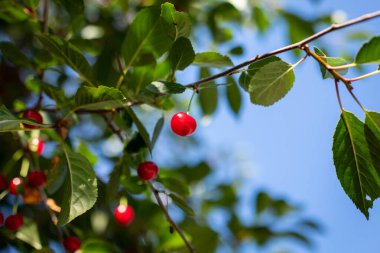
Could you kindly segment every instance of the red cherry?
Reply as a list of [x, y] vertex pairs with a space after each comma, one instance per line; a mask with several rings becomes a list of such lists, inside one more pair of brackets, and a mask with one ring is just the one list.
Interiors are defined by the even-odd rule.
[[23, 225], [23, 216], [19, 214], [9, 215], [5, 220], [5, 227], [9, 229], [14, 231], [16, 230]]
[[38, 140], [37, 149], [37, 155], [40, 156], [42, 155], [45, 145], [44, 141], [40, 139]]
[[74, 236], [70, 236], [70, 237], [65, 238], [63, 243], [64, 247], [68, 252], [72, 253], [80, 249], [81, 243], [81, 242], [78, 238]]
[[20, 177], [16, 177], [12, 179], [9, 184], [9, 192], [12, 194], [16, 195], [22, 192], [22, 185], [23, 181]]
[[37, 188], [43, 186], [47, 181], [47, 179], [45, 173], [42, 171], [30, 171], [27, 177], [27, 184], [32, 188]]
[[156, 178], [156, 177], [158, 173], [158, 167], [154, 162], [148, 161], [140, 164], [139, 164], [137, 172], [139, 177], [144, 180], [148, 181], [153, 179]]
[[2, 225], [4, 221], [4, 217], [2, 212], [0, 212], [0, 225]]
[[6, 177], [2, 174], [0, 174], [0, 191], [1, 191], [7, 188], [8, 185]]
[[114, 216], [117, 222], [121, 225], [126, 226], [130, 224], [133, 221], [134, 217], [134, 209], [129, 204], [128, 206], [126, 205], [121, 204], [115, 209], [114, 214]]
[[192, 134], [195, 130], [197, 126], [196, 122], [194, 118], [188, 114], [183, 112], [179, 112], [174, 115], [171, 120], [171, 128], [174, 133], [181, 136], [188, 136]]
[[[43, 119], [40, 113], [36, 111], [32, 110], [28, 110], [30, 111], [25, 111], [23, 114], [23, 118], [27, 119], [32, 120], [38, 123], [42, 123], [43, 121]], [[40, 127], [38, 126], [28, 124], [24, 124], [25, 127], [32, 129], [37, 129]]]

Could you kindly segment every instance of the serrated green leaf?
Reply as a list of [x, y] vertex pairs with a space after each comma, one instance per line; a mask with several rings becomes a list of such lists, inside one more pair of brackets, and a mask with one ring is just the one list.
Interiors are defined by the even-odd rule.
[[27, 218], [24, 218], [24, 224], [18, 229], [16, 234], [16, 238], [28, 244], [34, 248], [37, 249], [42, 249], [42, 246], [40, 237], [37, 225], [35, 222]]
[[83, 0], [57, 0], [66, 10], [72, 17], [79, 15], [84, 14], [84, 4]]
[[216, 52], [204, 52], [202, 53], [197, 53], [194, 60], [193, 64], [199, 66], [213, 68], [223, 68], [231, 66], [233, 66], [231, 59], [227, 56], [222, 55]]
[[18, 47], [16, 47], [13, 43], [9, 42], [0, 42], [0, 49], [3, 55], [5, 56], [16, 65], [19, 66], [26, 67], [30, 67], [33, 65], [32, 64], [28, 58], [20, 51]]
[[380, 175], [379, 177], [380, 159], [378, 155], [380, 152], [380, 147], [379, 143], [373, 135], [372, 141], [365, 132], [365, 125], [351, 113], [343, 111], [335, 131], [333, 141], [333, 158], [338, 178], [345, 192], [349, 196], [356, 206], [365, 216], [368, 220], [369, 216], [368, 209], [372, 207], [374, 200], [380, 196]]
[[355, 61], [355, 62], [359, 64], [372, 63], [380, 63], [380, 36], [376, 37], [374, 37], [362, 46], [356, 56]]
[[193, 210], [186, 202], [182, 197], [175, 193], [170, 193], [169, 196], [172, 199], [173, 203], [186, 213], [187, 215], [191, 216], [195, 216], [195, 212]]
[[112, 87], [102, 86], [95, 87], [83, 86], [78, 89], [75, 98], [75, 102], [77, 107], [82, 109], [91, 110], [109, 109], [118, 108], [124, 107], [124, 103], [126, 103], [126, 99], [120, 90]]
[[31, 125], [38, 126], [42, 129], [43, 128], [51, 128], [52, 126], [53, 125], [44, 124], [40, 124], [30, 120], [20, 119], [13, 115], [5, 106], [6, 105], [0, 105], [0, 132], [7, 132], [24, 130], [31, 130], [29, 129], [24, 127], [22, 123]]
[[171, 29], [169, 30], [173, 32], [172, 36], [176, 39], [180, 37], [189, 37], [191, 32], [191, 21], [187, 13], [181, 12], [176, 11], [174, 5], [172, 4], [167, 2], [161, 6], [161, 16], [168, 24], [173, 25], [174, 25], [175, 29], [173, 30]]
[[257, 6], [254, 6], [253, 8], [253, 12], [255, 23], [257, 27], [260, 32], [264, 32], [268, 27], [270, 25], [270, 21], [263, 10], [263, 9]]
[[[204, 115], [211, 115], [216, 111], [218, 103], [218, 89], [215, 87], [211, 87], [209, 88], [200, 90], [199, 96], [199, 101], [201, 108], [202, 111]], [[210, 76], [210, 74], [209, 70], [205, 68], [201, 68], [200, 73], [200, 77], [203, 78], [209, 76]]]
[[146, 89], [154, 93], [159, 94], [176, 94], [183, 93], [186, 89], [183, 85], [176, 83], [169, 82], [163, 81], [154, 81], [146, 87]]
[[[147, 53], [153, 54], [155, 57], [159, 57], [169, 49], [177, 37], [175, 24], [167, 22], [167, 14], [168, 10], [172, 4], [166, 3], [161, 6], [163, 7], [157, 6], [148, 7], [141, 10], [136, 16], [129, 28], [125, 39], [122, 45], [122, 51], [127, 69], [132, 66], [134, 66], [136, 62], [138, 62], [140, 57]], [[164, 11], [165, 17], [161, 17], [161, 9]]]
[[152, 148], [153, 149], [159, 136], [160, 136], [160, 134], [164, 125], [164, 116], [162, 116], [156, 123], [154, 129], [151, 142]]
[[368, 128], [369, 128], [379, 141], [380, 141], [380, 113], [371, 111], [365, 111], [366, 118], [365, 119], [365, 123]]
[[226, 92], [227, 100], [232, 111], [236, 114], [238, 114], [241, 108], [242, 102], [242, 98], [241, 93], [237, 84], [234, 78], [228, 76], [227, 81], [231, 83], [231, 85], [228, 85], [226, 88]]
[[195, 58], [195, 53], [194, 51], [190, 40], [184, 37], [179, 37], [174, 43], [169, 53], [168, 59], [169, 59], [173, 73], [177, 70], [183, 70], [193, 62]]
[[87, 239], [89, 240], [85, 240], [81, 245], [80, 251], [83, 253], [120, 253], [120, 251], [112, 244], [110, 242], [99, 239]]
[[63, 61], [70, 67], [79, 74], [80, 77], [93, 87], [97, 85], [92, 81], [93, 77], [92, 69], [85, 57], [82, 54], [75, 46], [68, 42], [64, 41], [59, 38], [55, 36], [51, 36], [44, 34], [34, 34], [42, 44], [47, 49], [54, 55], [59, 58]]
[[63, 188], [64, 193], [62, 203], [60, 204], [61, 208], [58, 218], [58, 225], [62, 226], [70, 222], [77, 217], [92, 208], [96, 201], [98, 196], [97, 183], [97, 179], [94, 171], [89, 161], [82, 155], [78, 153], [75, 153], [65, 148], [64, 151], [64, 157], [67, 167], [67, 174]]
[[127, 107], [126, 110], [128, 112], [136, 126], [139, 132], [139, 133], [147, 146], [150, 152], [152, 151], [152, 146], [150, 142], [150, 139], [149, 134], [146, 129], [144, 125], [141, 122], [133, 110], [129, 107]]
[[278, 101], [286, 95], [292, 87], [295, 79], [293, 69], [294, 67], [288, 63], [280, 60], [270, 62], [261, 67], [251, 78], [249, 84], [248, 92], [250, 93], [251, 101], [252, 103], [265, 106], [269, 106], [273, 104]]
[[[317, 55], [322, 56], [322, 58], [321, 59], [331, 66], [336, 67], [334, 66], [339, 66], [346, 65], [347, 63], [347, 61], [345, 59], [337, 57], [327, 57], [325, 53], [323, 51], [316, 47], [314, 47], [314, 50]], [[323, 79], [330, 78], [334, 78], [330, 72], [321, 64], [319, 64]], [[337, 70], [338, 73], [342, 75], [343, 75], [347, 74], [348, 70], [348, 68], [344, 69]]]

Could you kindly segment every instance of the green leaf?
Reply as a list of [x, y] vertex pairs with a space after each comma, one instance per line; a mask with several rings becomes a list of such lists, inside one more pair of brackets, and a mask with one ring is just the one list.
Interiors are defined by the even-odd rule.
[[242, 55], [244, 52], [244, 50], [242, 46], [237, 46], [235, 47], [234, 47], [229, 50], [229, 54], [236, 55]]
[[257, 194], [256, 201], [256, 214], [260, 214], [266, 210], [267, 208], [271, 206], [272, 202], [272, 200], [270, 196], [265, 192], [260, 192]]
[[3, 55], [4, 55], [17, 66], [27, 67], [31, 67], [33, 65], [32, 64], [28, 58], [21, 52], [19, 48], [14, 45], [13, 43], [9, 42], [0, 42], [0, 49]]
[[140, 194], [147, 190], [147, 185], [137, 176], [133, 176], [129, 177], [122, 177], [121, 182], [121, 183], [128, 192], [132, 194]]
[[89, 147], [86, 143], [82, 142], [81, 141], [78, 147], [77, 152], [83, 155], [90, 163], [93, 167], [96, 164], [98, 157], [94, 154], [93, 153], [89, 148]]
[[191, 32], [191, 21], [187, 13], [181, 12], [176, 11], [174, 5], [170, 3], [167, 2], [161, 6], [161, 16], [168, 24], [173, 25], [174, 25], [175, 29], [171, 29], [169, 30], [173, 32], [172, 36], [176, 39], [180, 37], [189, 37]]
[[93, 77], [92, 69], [85, 57], [82, 54], [75, 46], [68, 42], [64, 41], [59, 38], [55, 36], [51, 36], [44, 34], [34, 34], [42, 44], [47, 49], [54, 55], [59, 58], [63, 61], [75, 71], [80, 75], [80, 77], [92, 86], [96, 86], [96, 84], [92, 81]]
[[159, 94], [176, 94], [183, 93], [186, 89], [187, 88], [182, 85], [177, 83], [168, 82], [164, 81], [154, 81], [146, 87], [146, 89], [154, 93]]
[[67, 168], [67, 174], [63, 188], [64, 193], [61, 205], [61, 211], [58, 217], [58, 225], [62, 226], [70, 222], [77, 217], [92, 208], [96, 201], [98, 196], [97, 187], [97, 179], [94, 171], [90, 163], [83, 155], [64, 149]]
[[[202, 111], [204, 115], [211, 115], [216, 111], [218, 103], [218, 89], [215, 87], [214, 87], [206, 89], [202, 89], [199, 94], [199, 100], [201, 108]], [[209, 70], [205, 68], [201, 68], [200, 73], [201, 78], [205, 77], [210, 75], [210, 74]]]
[[25, 4], [33, 9], [35, 9], [38, 5], [40, 1], [38, 0], [23, 0], [23, 1]]
[[87, 239], [89, 240], [85, 240], [81, 245], [80, 251], [83, 253], [119, 253], [120, 251], [112, 244], [110, 242], [99, 239]]
[[136, 16], [129, 28], [125, 39], [122, 45], [122, 53], [125, 59], [126, 69], [135, 65], [143, 55], [148, 53], [152, 54], [156, 57], [160, 56], [168, 50], [177, 37], [176, 28], [174, 23], [167, 23], [167, 12], [172, 13], [174, 8], [172, 4], [166, 2], [162, 7], [164, 17], [161, 16], [161, 10], [160, 6], [153, 6], [142, 9]]
[[193, 64], [196, 65], [204, 67], [224, 68], [226, 67], [233, 66], [231, 59], [227, 56], [222, 55], [216, 52], [204, 52], [202, 53], [197, 53], [194, 60]]
[[227, 81], [232, 83], [232, 84], [227, 86], [226, 89], [226, 93], [228, 102], [231, 109], [236, 115], [238, 114], [241, 108], [242, 102], [242, 98], [241, 93], [237, 84], [234, 78], [230, 76], [228, 78], [227, 76]]
[[257, 27], [260, 32], [264, 32], [268, 27], [270, 25], [270, 21], [269, 19], [264, 12], [263, 9], [257, 6], [254, 6], [253, 9], [254, 20]]
[[173, 73], [177, 70], [183, 70], [193, 62], [195, 58], [195, 53], [194, 51], [190, 40], [184, 37], [179, 37], [174, 43], [169, 53], [168, 59], [169, 59], [173, 72]]
[[[329, 64], [329, 65], [334, 67], [337, 66], [346, 65], [347, 63], [347, 61], [345, 59], [337, 57], [327, 57], [325, 53], [323, 51], [316, 47], [314, 47], [314, 50], [317, 55], [322, 56], [322, 58], [320, 58]], [[318, 65], [320, 65], [320, 69], [323, 77], [323, 79], [330, 78], [334, 78], [330, 72], [321, 64]], [[347, 74], [348, 70], [348, 68], [344, 69], [337, 70], [338, 73], [342, 75], [343, 75]]]
[[75, 102], [78, 108], [89, 110], [111, 109], [124, 107], [124, 103], [126, 102], [126, 99], [122, 93], [118, 89], [110, 87], [104, 86], [92, 87], [84, 86], [79, 88], [75, 96]]
[[182, 197], [175, 193], [170, 193], [169, 196], [172, 200], [175, 205], [176, 205], [188, 215], [191, 216], [195, 216], [195, 214], [193, 210], [186, 202]]
[[37, 225], [34, 221], [27, 218], [24, 218], [24, 223], [17, 232], [16, 234], [16, 238], [30, 245], [31, 246], [36, 249], [42, 249], [42, 246], [40, 237]]
[[160, 176], [157, 180], [157, 181], [162, 183], [165, 188], [179, 195], [180, 196], [189, 196], [190, 192], [190, 190], [187, 184], [187, 183], [182, 177], [165, 175], [161, 176], [160, 174]]
[[31, 253], [54, 253], [54, 251], [52, 249], [48, 248], [41, 248], [43, 249], [35, 250], [31, 251]]
[[9, 23], [16, 23], [22, 21], [23, 21], [29, 18], [28, 14], [23, 11], [23, 6], [18, 3], [11, 0], [1, 0], [0, 3], [0, 19], [2, 19]]
[[147, 146], [150, 152], [151, 152], [152, 148], [152, 146], [150, 142], [150, 138], [148, 133], [145, 127], [141, 122], [133, 110], [129, 107], [127, 107], [126, 110], [132, 119], [136, 126], [139, 132], [139, 133]]
[[0, 105], [0, 132], [7, 132], [23, 130], [31, 130], [26, 128], [23, 125], [23, 123], [31, 125], [38, 126], [42, 129], [43, 128], [51, 128], [52, 126], [53, 125], [41, 124], [37, 123], [34, 121], [22, 119], [20, 119], [13, 115], [5, 106], [6, 105]]
[[366, 111], [365, 112], [366, 116], [365, 121], [366, 126], [369, 128], [379, 141], [380, 139], [380, 115], [378, 112]]
[[64, 90], [51, 85], [47, 83], [42, 81], [36, 77], [34, 76], [30, 76], [32, 77], [27, 78], [25, 82], [27, 87], [32, 90], [33, 90], [33, 92], [37, 93], [42, 89], [48, 97], [49, 97], [55, 101], [57, 105], [67, 105], [65, 104], [69, 103], [69, 99], [66, 96]]
[[153, 134], [151, 142], [152, 148], [153, 149], [160, 134], [164, 125], [164, 116], [162, 116], [156, 123], [155, 127], [154, 128]]
[[72, 17], [75, 16], [82, 14], [84, 14], [84, 4], [83, 0], [58, 0], [58, 1], [66, 10]]
[[333, 157], [337, 175], [345, 192], [349, 196], [356, 206], [365, 216], [368, 220], [369, 216], [368, 209], [372, 207], [374, 200], [380, 196], [380, 178], [379, 174], [380, 168], [380, 161], [378, 154], [380, 154], [380, 144], [372, 134], [372, 140], [368, 138], [366, 140], [365, 126], [355, 115], [349, 112], [343, 111], [335, 131], [333, 142]]
[[380, 36], [376, 37], [374, 37], [362, 46], [356, 56], [355, 62], [359, 64], [372, 63], [380, 63]]
[[258, 69], [258, 70], [252, 77], [249, 83], [248, 92], [250, 93], [251, 101], [252, 103], [265, 106], [269, 106], [273, 104], [278, 101], [286, 95], [292, 87], [294, 82], [295, 78], [293, 70], [294, 67], [288, 63], [279, 60], [277, 61], [270, 62]]

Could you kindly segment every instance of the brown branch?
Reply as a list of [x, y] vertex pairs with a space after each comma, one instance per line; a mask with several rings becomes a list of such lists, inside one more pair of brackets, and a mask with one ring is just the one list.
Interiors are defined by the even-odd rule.
[[300, 49], [306, 44], [334, 31], [348, 27], [380, 16], [380, 11], [376, 11], [348, 21], [340, 24], [334, 24], [323, 30], [311, 36], [306, 38], [303, 40], [298, 42], [278, 49], [268, 53], [262, 55], [258, 55], [252, 59], [239, 64], [231, 68], [219, 73], [200, 80], [196, 82], [186, 85], [186, 87], [197, 89], [200, 85], [231, 74], [238, 70], [255, 62], [266, 58], [299, 48]]
[[110, 129], [111, 129], [113, 133], [117, 134], [117, 135], [123, 144], [126, 139], [123, 135], [120, 128], [118, 128], [115, 124], [112, 119], [110, 119], [106, 113], [103, 113], [102, 116]]
[[158, 204], [162, 210], [167, 220], [170, 224], [173, 229], [177, 231], [180, 236], [185, 243], [187, 247], [189, 250], [189, 252], [194, 253], [196, 252], [194, 248], [190, 242], [188, 240], [183, 232], [178, 225], [174, 222], [169, 213], [167, 209], [162, 201], [161, 197], [159, 195], [159, 191], [154, 187], [152, 183], [148, 181], [149, 182], [147, 182], [152, 191], [154, 195], [156, 200], [157, 200]]
[[48, 23], [49, 7], [49, 0], [44, 0], [43, 9], [43, 18], [41, 24], [42, 28], [42, 32], [44, 33], [48, 33]]

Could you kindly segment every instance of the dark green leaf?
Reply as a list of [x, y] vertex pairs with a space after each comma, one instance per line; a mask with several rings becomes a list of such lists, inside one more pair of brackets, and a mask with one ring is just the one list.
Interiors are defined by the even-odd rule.
[[320, 224], [317, 222], [313, 220], [308, 219], [306, 220], [302, 220], [296, 224], [301, 227], [310, 229], [315, 231], [316, 232], [322, 232], [322, 228]]
[[241, 108], [242, 102], [242, 100], [241, 93], [237, 84], [234, 78], [230, 77], [228, 77], [227, 80], [229, 83], [233, 83], [232, 84], [227, 86], [226, 89], [226, 93], [228, 102], [231, 109], [235, 114], [238, 114]]
[[126, 110], [128, 112], [136, 126], [142, 138], [150, 151], [151, 153], [152, 147], [150, 142], [150, 138], [148, 133], [145, 127], [141, 122], [133, 110], [129, 107], [127, 107]]
[[186, 181], [181, 177], [175, 176], [163, 175], [165, 176], [160, 176], [157, 180], [157, 181], [162, 183], [164, 187], [172, 192], [176, 193], [181, 196], [187, 197], [190, 193], [190, 190], [188, 186]]
[[28, 130], [28, 129], [24, 127], [22, 123], [23, 123], [31, 125], [38, 126], [41, 128], [49, 128], [53, 127], [51, 125], [43, 124], [36, 123], [35, 121], [20, 119], [13, 115], [4, 105], [0, 105], [0, 132], [6, 132], [24, 130]]
[[92, 80], [93, 76], [91, 67], [86, 59], [79, 50], [75, 46], [68, 42], [64, 41], [57, 37], [44, 34], [34, 34], [47, 50], [48, 49], [54, 56], [58, 57], [79, 74], [81, 78], [91, 85], [96, 87], [96, 84]]
[[189, 37], [191, 32], [191, 21], [187, 13], [181, 12], [176, 11], [173, 4], [167, 2], [161, 6], [161, 16], [170, 26], [174, 24], [175, 30], [171, 29], [169, 30], [173, 33], [172, 36], [176, 39], [180, 37]]
[[164, 116], [162, 116], [156, 123], [155, 127], [154, 128], [153, 134], [151, 142], [152, 148], [153, 149], [155, 145], [158, 138], [159, 137], [163, 127], [164, 123]]
[[257, 6], [254, 6], [253, 8], [253, 12], [255, 23], [257, 27], [260, 32], [264, 32], [268, 27], [270, 25], [270, 21], [269, 19], [264, 12], [263, 9]]
[[126, 102], [126, 98], [124, 96], [120, 91], [115, 88], [104, 86], [92, 87], [84, 86], [79, 88], [75, 96], [75, 102], [77, 107], [88, 110], [111, 109], [124, 107], [124, 103]]
[[27, 67], [31, 67], [32, 65], [28, 58], [20, 51], [18, 47], [16, 47], [13, 43], [9, 42], [0, 42], [0, 49], [3, 55], [4, 55], [17, 66]]
[[[199, 94], [199, 100], [201, 108], [202, 111], [204, 115], [211, 115], [216, 111], [218, 103], [218, 89], [215, 87], [214, 87], [206, 89], [202, 89]], [[200, 77], [203, 78], [207, 76], [211, 76], [209, 70], [205, 68], [201, 68]]]
[[157, 65], [147, 65], [149, 66], [144, 66], [134, 67], [132, 70], [127, 73], [124, 84], [125, 84], [122, 88], [122, 89], [125, 93], [126, 94], [130, 94], [130, 93], [138, 95], [139, 94], [153, 81], [154, 81], [154, 73], [156, 66]]
[[210, 166], [207, 163], [203, 162], [202, 162], [193, 167], [183, 167], [177, 170], [183, 177], [185, 177], [188, 183], [195, 183], [203, 179], [208, 175], [210, 174], [211, 170]]
[[69, 150], [64, 149], [67, 168], [67, 174], [64, 185], [63, 191], [65, 192], [61, 205], [61, 211], [58, 217], [58, 225], [62, 226], [68, 223], [80, 215], [92, 208], [96, 201], [98, 196], [97, 189], [97, 179], [94, 171], [89, 162], [85, 157], [78, 153], [75, 153]]
[[54, 253], [54, 251], [52, 249], [48, 248], [41, 248], [43, 249], [35, 250], [31, 251], [31, 253]]
[[154, 81], [149, 85], [145, 88], [152, 92], [158, 94], [176, 94], [183, 93], [186, 89], [183, 85], [176, 83], [169, 82], [163, 81]]
[[220, 238], [219, 235], [208, 226], [206, 225], [197, 224], [194, 222], [189, 222], [184, 228], [185, 232], [186, 232], [191, 235], [192, 240], [191, 242], [195, 249], [197, 249], [197, 252], [202, 253], [206, 253], [217, 252], [216, 248], [220, 242]]
[[23, 1], [25, 4], [33, 9], [35, 9], [38, 5], [40, 0], [23, 0]]
[[195, 58], [195, 53], [191, 44], [190, 40], [184, 37], [179, 37], [174, 43], [169, 53], [168, 59], [169, 59], [172, 69], [173, 73], [177, 70], [183, 70], [193, 62]]
[[372, 132], [376, 137], [379, 141], [380, 139], [380, 115], [378, 112], [366, 111], [365, 114], [366, 114], [365, 123], [366, 125]]
[[126, 147], [126, 152], [131, 153], [137, 153], [142, 149], [147, 147], [146, 143], [139, 132], [138, 131], [128, 143]]
[[83, 0], [58, 0], [58, 1], [66, 10], [71, 16], [76, 16], [82, 14], [84, 14], [84, 4]]
[[312, 244], [310, 240], [304, 235], [298, 232], [294, 231], [287, 231], [285, 232], [279, 232], [274, 234], [275, 237], [279, 237], [281, 238], [283, 237], [295, 239], [300, 242], [306, 245], [307, 246], [312, 246]]
[[23, 7], [23, 6], [11, 0], [1, 0], [0, 3], [0, 19], [2, 19], [9, 23], [16, 23], [22, 21], [23, 21], [29, 18], [28, 14], [24, 12]]
[[380, 196], [380, 178], [379, 173], [380, 163], [378, 155], [380, 152], [380, 147], [379, 143], [373, 135], [371, 140], [366, 136], [365, 129], [365, 125], [351, 113], [343, 111], [338, 124], [336, 128], [333, 140], [333, 156], [336, 169], [337, 175], [345, 192], [349, 196], [356, 206], [365, 216], [368, 220], [369, 216], [368, 209], [372, 207], [374, 200]]
[[203, 53], [197, 53], [194, 60], [193, 64], [196, 65], [204, 67], [223, 68], [230, 66], [233, 66], [231, 59], [227, 56], [222, 55], [216, 52], [205, 52]]
[[265, 192], [260, 192], [257, 194], [256, 201], [256, 214], [259, 214], [263, 212], [269, 207], [271, 206], [272, 200], [270, 196]]
[[356, 56], [355, 62], [359, 64], [372, 63], [380, 63], [380, 36], [376, 37], [374, 37], [362, 46]]
[[80, 251], [83, 253], [119, 253], [120, 251], [112, 244], [110, 242], [99, 239], [87, 239], [89, 240], [85, 240], [81, 245]]
[[176, 205], [188, 215], [191, 216], [195, 216], [195, 214], [193, 210], [186, 202], [182, 197], [177, 194], [173, 193], [170, 193], [169, 196], [171, 198], [175, 205]]
[[[346, 65], [347, 63], [345, 59], [337, 57], [327, 57], [325, 53], [321, 50], [316, 47], [314, 47], [314, 50], [317, 55], [322, 56], [322, 60], [323, 60], [329, 64], [331, 66], [337, 66]], [[320, 68], [323, 78], [323, 79], [330, 78], [334, 78], [330, 72], [321, 64], [320, 63]], [[348, 71], [347, 67], [346, 69], [337, 70], [338, 73], [342, 75], [345, 75]]]
[[244, 52], [243, 47], [239, 46], [235, 46], [237, 47], [234, 47], [229, 50], [229, 54], [236, 55], [242, 55]]
[[147, 188], [147, 185], [137, 176], [132, 176], [130, 177], [122, 177], [121, 182], [121, 183], [128, 192], [132, 194], [140, 194], [144, 192]]

